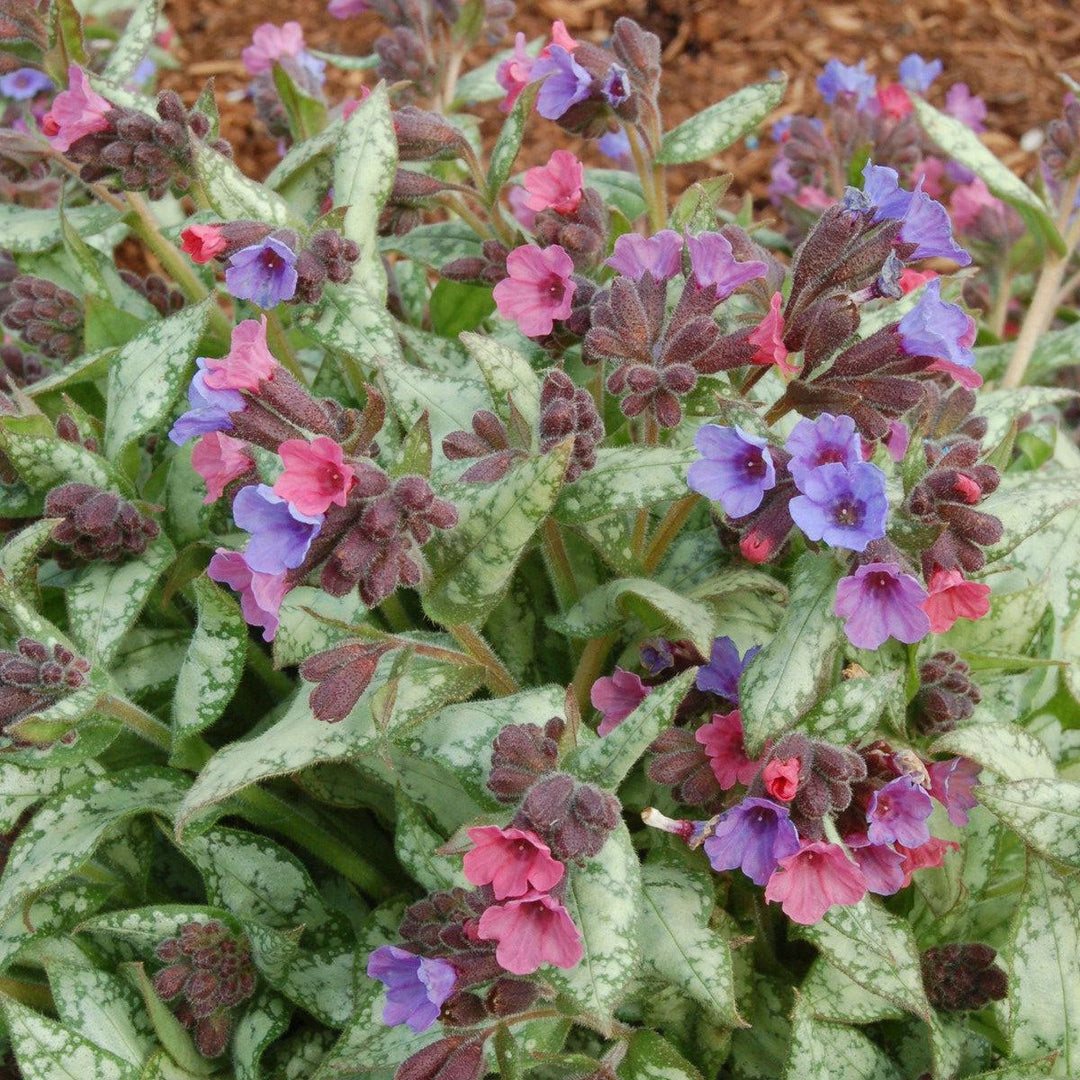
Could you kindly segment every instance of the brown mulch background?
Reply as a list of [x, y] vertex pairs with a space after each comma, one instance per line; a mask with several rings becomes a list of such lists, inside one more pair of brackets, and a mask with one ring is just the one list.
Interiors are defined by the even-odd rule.
[[[553, 19], [562, 17], [573, 34], [602, 43], [618, 15], [630, 15], [660, 36], [665, 52], [662, 106], [668, 128], [741, 86], [783, 70], [791, 81], [781, 112], [814, 111], [819, 103], [814, 81], [829, 57], [854, 62], [864, 57], [881, 82], [893, 80], [898, 61], [910, 51], [945, 61], [945, 73], [930, 93], [937, 103], [950, 83], [963, 80], [989, 104], [988, 144], [1022, 174], [1035, 165], [1035, 155], [1019, 148], [1020, 136], [1059, 114], [1064, 90], [1059, 71], [1080, 79], [1080, 5], [1074, 0], [859, 0], [831, 3], [804, 3], [797, 0], [519, 0], [515, 26], [532, 38], [547, 32]], [[251, 176], [263, 177], [277, 160], [275, 146], [254, 118], [251, 102], [236, 99], [247, 81], [239, 56], [256, 24], [299, 20], [312, 48], [365, 55], [382, 27], [371, 13], [342, 22], [327, 16], [323, 0], [281, 0], [266, 6], [230, 0], [167, 0], [166, 11], [179, 34], [181, 71], [166, 74], [163, 83], [193, 100], [207, 76], [215, 76], [225, 135], [233, 143], [238, 161]], [[683, 170], [685, 180], [721, 170], [735, 173], [735, 192], [751, 189], [760, 195], [774, 148], [765, 138], [754, 151], [741, 144], [714, 161]], [[522, 164], [541, 162], [554, 147], [576, 145], [553, 124], [539, 119], [530, 125]], [[332, 100], [351, 95], [370, 74], [330, 71], [328, 90]], [[497, 132], [500, 114], [492, 106], [483, 110], [487, 135]], [[597, 153], [591, 150], [589, 164], [603, 164]]]

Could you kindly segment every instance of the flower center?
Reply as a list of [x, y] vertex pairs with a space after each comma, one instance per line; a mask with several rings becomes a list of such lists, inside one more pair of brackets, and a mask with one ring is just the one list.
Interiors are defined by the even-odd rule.
[[272, 273], [279, 271], [285, 264], [283, 258], [270, 248], [266, 248], [262, 253], [260, 258], [263, 265], [266, 270]]
[[883, 590], [889, 587], [891, 583], [891, 576], [881, 572], [872, 576], [870, 580], [872, 585], [878, 589]]
[[837, 524], [845, 526], [853, 526], [858, 524], [861, 516], [861, 508], [859, 504], [852, 500], [848, 500], [838, 503], [834, 510], [834, 518]]
[[565, 283], [558, 277], [551, 278], [546, 291], [550, 298], [555, 302], [561, 302], [565, 293]]
[[817, 456], [816, 465], [831, 463], [843, 463], [845, 460], [844, 452], [840, 449], [835, 447], [828, 447], [820, 452]]
[[759, 479], [765, 476], [766, 468], [762, 453], [759, 452], [755, 454], [748, 455], [745, 461], [745, 469], [748, 477], [755, 479]]

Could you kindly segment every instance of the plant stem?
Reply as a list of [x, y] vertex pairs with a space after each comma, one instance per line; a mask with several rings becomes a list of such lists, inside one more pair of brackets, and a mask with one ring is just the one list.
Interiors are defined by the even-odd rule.
[[443, 195], [438, 199], [449, 209], [458, 216], [475, 231], [481, 239], [490, 239], [492, 235], [492, 229], [485, 223], [465, 204], [464, 200], [451, 195]]
[[697, 504], [698, 496], [690, 495], [673, 503], [658, 526], [645, 552], [642, 562], [645, 573], [650, 574], [655, 570], [664, 555]]
[[1009, 301], [1011, 297], [1012, 276], [1008, 269], [1006, 261], [1004, 259], [997, 275], [997, 292], [988, 319], [989, 330], [998, 338], [1002, 337], [1007, 316]]
[[270, 659], [262, 648], [253, 640], [249, 640], [247, 655], [247, 662], [252, 670], [264, 684], [273, 696], [284, 698], [291, 694], [295, 688], [293, 681], [284, 673], [274, 668]]
[[399, 633], [409, 630], [413, 628], [412, 622], [400, 598], [397, 593], [393, 593], [379, 604], [379, 610], [391, 631]]
[[666, 227], [666, 208], [661, 203], [661, 199], [654, 183], [654, 178], [638, 134], [631, 124], [624, 125], [629, 141], [633, 159], [642, 187], [648, 211], [650, 225], [654, 232], [662, 230]]
[[306, 384], [306, 379], [295, 353], [289, 341], [277, 311], [272, 310], [267, 313], [267, 329], [268, 343], [273, 354], [286, 369], [302, 386]]
[[30, 1007], [43, 1011], [53, 1011], [53, 999], [47, 986], [15, 979], [9, 976], [0, 976], [0, 995], [10, 998]]
[[577, 701], [582, 712], [589, 708], [591, 687], [599, 676], [608, 654], [618, 639], [617, 633], [591, 639], [584, 648], [571, 684]]
[[166, 752], [172, 750], [172, 733], [169, 726], [131, 702], [107, 692], [98, 701], [97, 708], [102, 714], [121, 723], [135, 734]]
[[544, 522], [541, 530], [543, 553], [556, 593], [560, 609], [571, 606], [579, 600], [580, 592], [559, 525], [549, 516]]
[[514, 677], [505, 666], [491, 647], [478, 632], [466, 624], [460, 624], [449, 628], [451, 634], [465, 650], [472, 657], [483, 667], [487, 674], [487, 684], [494, 694], [504, 696], [520, 693], [520, 687]]

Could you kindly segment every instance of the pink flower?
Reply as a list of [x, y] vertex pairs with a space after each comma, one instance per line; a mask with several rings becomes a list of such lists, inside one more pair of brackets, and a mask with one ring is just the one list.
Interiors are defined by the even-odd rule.
[[967, 758], [959, 757], [929, 764], [927, 768], [931, 782], [930, 792], [946, 809], [951, 823], [960, 827], [967, 826], [969, 819], [968, 811], [978, 803], [973, 790], [979, 783], [978, 777], [982, 766]]
[[241, 596], [241, 608], [244, 619], [248, 624], [262, 627], [264, 641], [273, 641], [278, 625], [278, 614], [282, 600], [289, 589], [285, 573], [272, 574], [252, 571], [241, 553], [220, 548], [210, 561], [206, 572], [211, 579], [228, 585]]
[[695, 733], [695, 740], [704, 747], [715, 777], [721, 788], [726, 791], [738, 784], [748, 785], [757, 773], [758, 763], [746, 756], [743, 727], [740, 712], [735, 710], [725, 715], [714, 714], [708, 723], [698, 728]]
[[206, 264], [226, 249], [227, 242], [219, 227], [214, 225], [192, 225], [182, 231], [181, 236], [182, 248], [196, 264]]
[[908, 848], [898, 842], [894, 848], [902, 857], [902, 870], [904, 874], [903, 887], [909, 886], [913, 872], [921, 869], [938, 867], [943, 864], [945, 854], [950, 850], [959, 851], [959, 844], [954, 841], [947, 841], [932, 836], [926, 843], [914, 848]]
[[368, 0], [330, 0], [327, 6], [327, 11], [333, 18], [343, 19], [370, 11], [370, 6]]
[[829, 194], [819, 187], [807, 185], [800, 188], [794, 198], [794, 202], [801, 208], [811, 210], [823, 210], [833, 205], [835, 201]]
[[797, 757], [784, 760], [774, 759], [767, 763], [763, 771], [763, 779], [767, 792], [774, 798], [782, 802], [790, 802], [797, 793], [801, 769], [801, 763]]
[[889, 456], [893, 462], [899, 464], [905, 458], [910, 442], [910, 432], [906, 424], [893, 418], [889, 423], [889, 432], [882, 441]]
[[532, 70], [535, 60], [527, 51], [525, 34], [519, 31], [516, 35], [513, 55], [500, 64], [496, 73], [496, 81], [506, 91], [506, 95], [500, 104], [500, 109], [504, 112], [510, 111], [523, 90], [531, 81]]
[[106, 130], [109, 125], [104, 116], [114, 108], [110, 103], [91, 88], [85, 72], [77, 65], [71, 64], [68, 69], [69, 87], [56, 96], [49, 111], [42, 118], [41, 129], [55, 150], [67, 152], [72, 144], [86, 135]]
[[984, 181], [977, 177], [969, 183], [956, 187], [950, 196], [949, 207], [954, 226], [959, 231], [965, 231], [974, 225], [983, 209], [1003, 210], [1003, 203], [991, 194]]
[[576, 210], [582, 199], [584, 179], [584, 167], [574, 154], [565, 150], [555, 150], [546, 165], [526, 170], [523, 183], [529, 195], [524, 205], [536, 213], [551, 208], [561, 214], [568, 214]]
[[341, 114], [343, 120], [348, 120], [358, 107], [371, 96], [371, 89], [367, 86], [361, 86], [359, 92], [359, 98], [351, 98], [342, 103]]
[[781, 859], [766, 886], [765, 897], [768, 902], [780, 902], [784, 913], [796, 923], [808, 925], [818, 922], [831, 906], [856, 904], [866, 895], [867, 885], [859, 868], [847, 858], [842, 848], [834, 843], [820, 842], [804, 842], [799, 852]]
[[271, 71], [278, 60], [295, 58], [306, 48], [302, 26], [297, 21], [289, 21], [281, 26], [265, 23], [256, 28], [252, 36], [252, 44], [242, 50], [241, 57], [244, 64], [250, 74], [255, 75]]
[[784, 374], [791, 374], [797, 370], [796, 366], [787, 362], [788, 351], [783, 342], [785, 325], [781, 310], [783, 298], [780, 292], [775, 292], [770, 301], [770, 312], [748, 337], [749, 343], [757, 347], [757, 351], [751, 359], [752, 363], [764, 365], [776, 364]]
[[504, 970], [517, 975], [530, 974], [546, 962], [561, 968], [572, 968], [582, 959], [583, 949], [580, 933], [564, 906], [548, 894], [530, 893], [502, 905], [489, 907], [480, 917], [477, 934], [480, 939], [497, 941], [496, 960]]
[[912, 168], [911, 181], [913, 189], [921, 190], [935, 200], [940, 200], [944, 193], [943, 178], [945, 174], [946, 165], [940, 158], [929, 156], [924, 158]]
[[277, 363], [267, 346], [266, 315], [259, 320], [245, 320], [236, 325], [232, 333], [230, 352], [223, 359], [207, 358], [206, 363], [207, 372], [204, 380], [207, 387], [214, 390], [245, 390], [256, 393], [261, 381], [272, 379]]
[[515, 219], [525, 230], [532, 232], [535, 228], [536, 213], [528, 207], [530, 197], [527, 191], [522, 186], [511, 186], [507, 195], [512, 215]]
[[606, 736], [627, 718], [648, 695], [652, 689], [645, 686], [639, 676], [617, 667], [612, 675], [598, 679], [593, 685], [590, 692], [591, 704], [603, 715], [597, 731], [600, 736]]
[[464, 856], [464, 876], [475, 886], [492, 885], [497, 900], [520, 897], [532, 891], [546, 893], [562, 879], [565, 866], [552, 856], [549, 848], [534, 832], [511, 827], [483, 826], [468, 829], [467, 834], [475, 847]]
[[207, 494], [203, 501], [207, 504], [213, 503], [223, 495], [225, 486], [246, 474], [254, 464], [252, 458], [247, 454], [245, 442], [215, 430], [203, 436], [196, 445], [191, 456], [192, 467], [206, 482]]
[[926, 270], [922, 271], [911, 268], [906, 268], [901, 272], [899, 284], [902, 294], [906, 295], [916, 290], [925, 283], [934, 279], [939, 276], [934, 270]]
[[929, 618], [931, 633], [939, 634], [947, 632], [959, 618], [978, 620], [989, 612], [991, 589], [984, 584], [967, 581], [959, 569], [946, 570], [938, 568], [933, 573], [928, 584], [928, 597], [921, 606]]
[[893, 83], [877, 90], [877, 99], [883, 113], [894, 119], [902, 119], [912, 112], [913, 106], [909, 95], [904, 86], [899, 83]]
[[331, 504], [345, 507], [348, 494], [356, 481], [352, 467], [344, 462], [342, 446], [327, 437], [319, 436], [308, 442], [302, 439], [289, 439], [279, 445], [278, 452], [286, 468], [273, 484], [274, 493], [287, 501], [304, 515], [324, 514]]
[[551, 43], [541, 51], [540, 56], [545, 57], [550, 55], [550, 45], [556, 45], [561, 47], [571, 54], [579, 46], [579, 42], [570, 35], [562, 19], [553, 21], [551, 33]]
[[551, 333], [554, 321], [568, 318], [572, 310], [572, 299], [577, 286], [571, 279], [574, 267], [570, 256], [559, 244], [542, 249], [534, 245], [524, 245], [510, 252], [507, 258], [508, 277], [498, 283], [493, 292], [500, 315], [516, 321], [521, 332], [530, 337], [540, 337]]
[[932, 372], [940, 372], [948, 374], [959, 384], [970, 389], [977, 389], [983, 385], [983, 379], [980, 373], [973, 368], [957, 364], [943, 358], [937, 358], [926, 370]]

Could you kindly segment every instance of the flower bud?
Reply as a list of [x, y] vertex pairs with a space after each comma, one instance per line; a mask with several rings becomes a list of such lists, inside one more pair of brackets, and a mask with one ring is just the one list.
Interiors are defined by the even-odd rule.
[[940, 650], [919, 666], [920, 687], [909, 706], [909, 716], [914, 724], [925, 736], [936, 736], [951, 731], [961, 722], [971, 717], [981, 697], [978, 687], [969, 677], [970, 666], [952, 652]]
[[930, 948], [924, 951], [921, 958], [922, 976], [928, 999], [933, 1007], [942, 1011], [971, 1011], [980, 1009], [992, 1002], [1003, 1000], [1008, 994], [1008, 974], [995, 964], [996, 951], [987, 945], [975, 943], [961, 943]]
[[570, 775], [559, 773], [538, 781], [528, 791], [515, 820], [530, 828], [546, 841], [556, 858], [564, 861], [595, 856], [603, 846], [609, 834], [619, 822], [621, 807], [617, 799], [592, 785], [577, 782]]
[[648, 749], [652, 756], [647, 767], [647, 775], [650, 780], [673, 788], [673, 795], [677, 802], [691, 806], [712, 806], [723, 795], [703, 745], [697, 741], [693, 730], [681, 727], [671, 727], [661, 734]]
[[392, 115], [393, 124], [398, 143], [400, 161], [421, 161], [439, 158], [455, 158], [471, 152], [467, 142], [461, 131], [437, 113], [425, 111], [412, 106], [407, 106]]
[[44, 278], [21, 275], [11, 282], [9, 289], [11, 300], [3, 312], [2, 322], [8, 329], [18, 332], [25, 342], [34, 346], [47, 357], [67, 362], [77, 354], [82, 345], [83, 307], [73, 294]]
[[308, 681], [318, 683], [308, 699], [315, 717], [329, 723], [339, 722], [349, 715], [368, 686], [382, 657], [393, 648], [391, 644], [350, 642], [311, 656], [304, 660], [300, 667], [301, 676]]
[[434, 1043], [417, 1052], [400, 1065], [395, 1074], [395, 1080], [478, 1080], [483, 1067], [483, 1037], [450, 1036]]
[[61, 563], [115, 562], [141, 554], [161, 530], [156, 522], [141, 513], [122, 497], [87, 484], [69, 483], [52, 489], [45, 499], [44, 516], [62, 519], [53, 530], [52, 539], [66, 549], [61, 556]]
[[490, 774], [486, 785], [500, 802], [515, 804], [540, 777], [555, 770], [559, 755], [558, 736], [553, 736], [549, 731], [531, 723], [504, 727], [494, 739]]
[[493, 1016], [504, 1017], [513, 1016], [529, 1009], [540, 995], [540, 989], [535, 983], [520, 979], [501, 977], [492, 985], [485, 999], [486, 1008]]
[[594, 467], [596, 460], [595, 445], [605, 437], [604, 427], [591, 395], [587, 390], [577, 387], [565, 372], [551, 368], [546, 374], [541, 388], [539, 429], [541, 438], [541, 451], [547, 453], [568, 436], [574, 435], [573, 447], [565, 476], [566, 483], [574, 482], [583, 472]]

